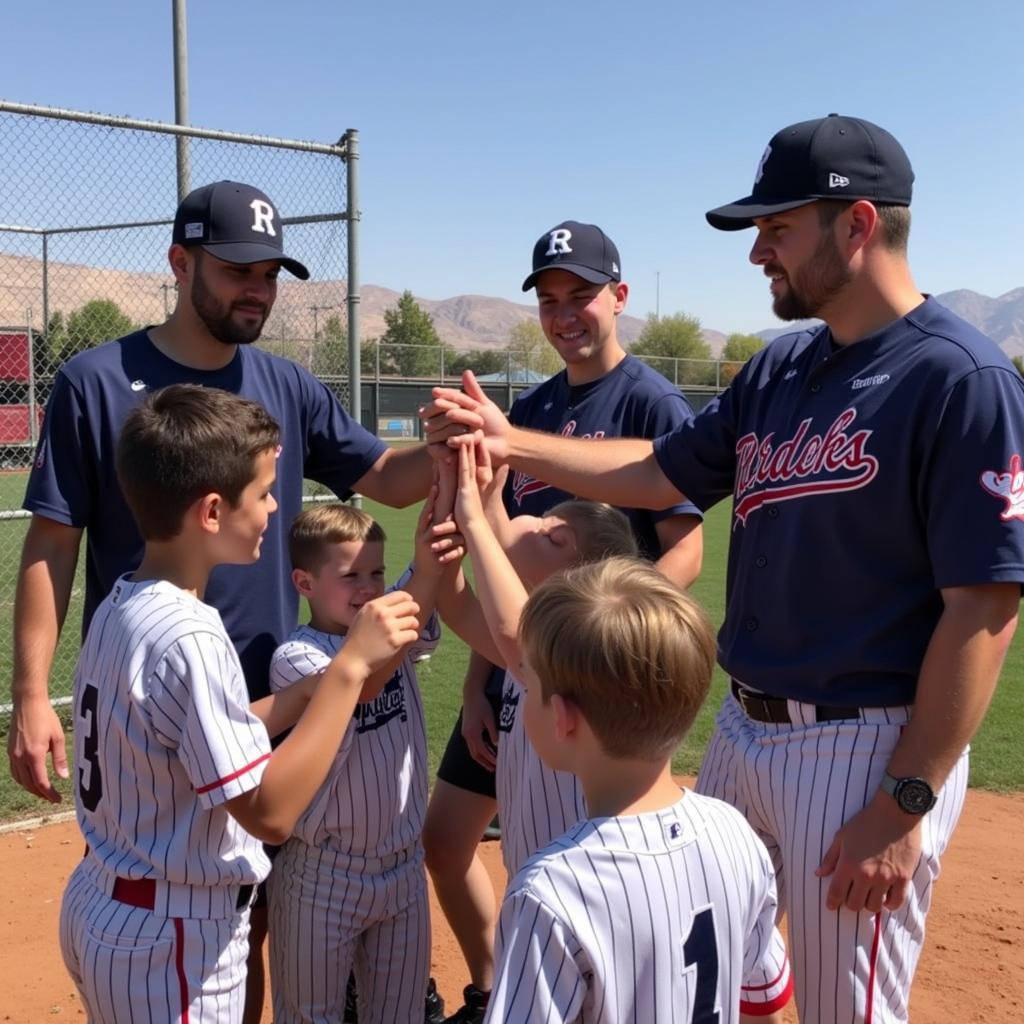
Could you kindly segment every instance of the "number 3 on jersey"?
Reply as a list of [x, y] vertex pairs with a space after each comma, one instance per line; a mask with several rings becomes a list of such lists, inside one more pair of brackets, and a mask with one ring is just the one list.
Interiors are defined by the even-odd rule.
[[694, 912], [689, 933], [683, 943], [685, 971], [695, 970], [696, 979], [695, 983], [691, 1024], [719, 1024], [720, 1014], [716, 1008], [718, 973], [718, 961], [717, 940], [713, 907], [709, 905]]
[[82, 737], [78, 761], [79, 795], [84, 806], [90, 811], [95, 811], [102, 797], [102, 779], [98, 756], [98, 735], [99, 729], [97, 720], [98, 690], [95, 685], [87, 684], [83, 688], [79, 705], [80, 732]]

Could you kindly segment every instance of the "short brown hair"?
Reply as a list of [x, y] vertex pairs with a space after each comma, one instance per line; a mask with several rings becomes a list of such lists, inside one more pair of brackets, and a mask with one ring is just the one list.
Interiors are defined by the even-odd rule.
[[581, 499], [571, 499], [559, 503], [549, 509], [546, 515], [563, 519], [572, 529], [575, 536], [577, 552], [577, 563], [582, 564], [618, 555], [633, 556], [638, 555], [638, 546], [629, 520], [620, 510], [605, 503]]
[[186, 510], [205, 494], [218, 493], [235, 507], [246, 487], [254, 480], [257, 456], [279, 445], [279, 425], [260, 404], [219, 389], [179, 383], [154, 392], [128, 414], [119, 436], [116, 455], [116, 471], [123, 494], [145, 541], [169, 540], [179, 534]]
[[544, 703], [557, 694], [576, 704], [609, 757], [657, 761], [669, 758], [691, 725], [708, 692], [717, 653], [712, 626], [701, 606], [649, 564], [638, 559], [613, 558], [560, 572], [542, 583], [529, 597], [520, 620], [520, 639], [528, 662], [539, 680]]
[[[882, 228], [885, 247], [894, 253], [906, 253], [909, 241], [911, 214], [909, 206], [874, 203]], [[819, 225], [824, 228], [831, 227], [841, 212], [851, 205], [851, 201], [826, 199], [817, 201]]]
[[387, 538], [381, 525], [363, 510], [337, 503], [313, 506], [303, 511], [294, 519], [289, 532], [289, 550], [293, 569], [302, 569], [316, 574], [327, 559], [326, 547], [330, 544], [354, 541], [371, 541], [383, 543]]

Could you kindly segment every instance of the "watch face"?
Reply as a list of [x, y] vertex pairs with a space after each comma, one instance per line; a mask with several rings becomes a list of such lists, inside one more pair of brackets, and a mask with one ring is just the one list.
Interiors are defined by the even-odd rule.
[[912, 814], [923, 814], [930, 810], [934, 802], [934, 795], [928, 783], [924, 780], [911, 778], [901, 781], [896, 794], [899, 805], [906, 812]]

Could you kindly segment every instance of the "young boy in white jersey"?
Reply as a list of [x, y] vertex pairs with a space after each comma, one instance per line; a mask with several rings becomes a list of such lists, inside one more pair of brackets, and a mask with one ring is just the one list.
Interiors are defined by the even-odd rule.
[[[270, 869], [261, 841], [282, 842], [326, 775], [358, 700], [371, 697], [385, 682], [396, 656], [418, 636], [417, 604], [405, 593], [390, 594], [366, 606], [352, 630], [349, 643], [322, 675], [287, 694], [250, 705], [241, 666], [216, 610], [201, 601], [213, 568], [256, 561], [269, 517], [277, 507], [273, 493], [279, 444], [278, 424], [258, 404], [215, 389], [179, 384], [150, 395], [124, 421], [117, 447], [118, 480], [146, 544], [140, 568], [120, 579], [92, 619], [75, 674], [76, 810], [88, 850], [65, 888], [59, 933], [64, 960], [81, 995], [88, 1020], [107, 1024], [145, 1019], [235, 1024], [242, 1020], [251, 894]], [[294, 730], [272, 755], [268, 736], [291, 726]]]
[[[460, 572], [440, 589], [437, 604], [446, 622], [474, 650], [507, 669], [499, 725], [496, 779], [503, 861], [510, 879], [529, 856], [586, 814], [582, 791], [572, 774], [553, 770], [543, 764], [526, 739], [521, 716], [522, 692], [519, 677], [518, 617], [530, 590], [559, 569], [620, 554], [637, 555], [637, 545], [628, 520], [620, 511], [602, 503], [574, 500], [558, 503], [545, 517], [519, 516], [510, 520], [500, 499], [505, 470], [493, 474], [484, 449], [480, 449], [481, 465], [477, 465], [473, 446], [460, 447], [455, 517], [472, 561], [479, 602]], [[500, 579], [505, 587], [492, 586], [492, 579]]]
[[740, 814], [722, 802], [681, 789], [671, 780], [671, 757], [706, 696], [715, 660], [715, 640], [708, 620], [698, 605], [648, 564], [632, 559], [615, 558], [561, 572], [533, 591], [521, 616], [525, 727], [534, 747], [550, 768], [575, 773], [582, 785], [590, 815], [528, 860], [509, 886], [499, 919], [496, 976], [486, 1022], [593, 1022], [648, 1021], [779, 1022], [792, 987], [784, 946], [775, 926], [777, 896], [769, 854]]
[[[419, 603], [422, 631], [376, 699], [357, 706], [327, 779], [278, 854], [270, 884], [270, 957], [274, 1018], [277, 1024], [316, 1020], [342, 1020], [346, 1002], [346, 982], [354, 969], [360, 1024], [424, 1021], [430, 958], [429, 911], [421, 834], [427, 799], [426, 726], [412, 657], [435, 648], [441, 634], [433, 608], [437, 585], [451, 551], [461, 556], [451, 537], [435, 539], [430, 530], [432, 516], [441, 520], [450, 515], [453, 496], [450, 485], [443, 496], [434, 491], [418, 524], [415, 562], [399, 581]], [[325, 505], [306, 510], [294, 520], [289, 537], [293, 584], [309, 604], [312, 618], [275, 651], [270, 670], [271, 689], [283, 693], [324, 668], [347, 644], [350, 630], [363, 604], [384, 594], [384, 530], [366, 512], [342, 505]]]

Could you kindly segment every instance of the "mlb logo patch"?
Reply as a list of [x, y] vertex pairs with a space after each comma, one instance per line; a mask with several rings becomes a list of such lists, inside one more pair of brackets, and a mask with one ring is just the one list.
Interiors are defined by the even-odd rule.
[[204, 224], [200, 222], [195, 222], [191, 223], [186, 223], [184, 229], [185, 239], [199, 239], [203, 237], [204, 233]]

